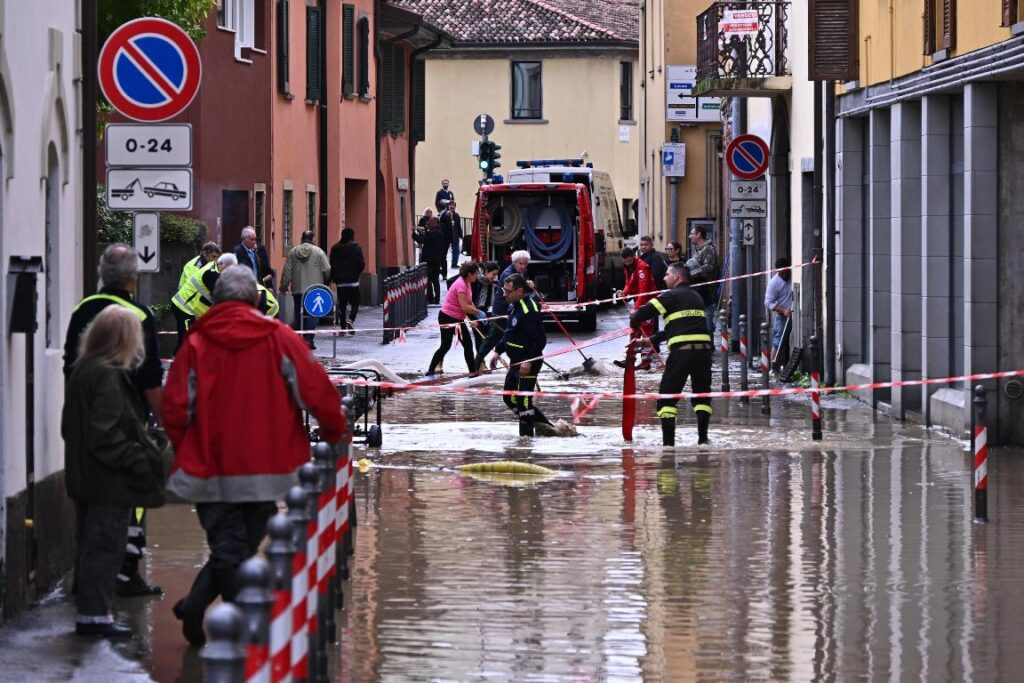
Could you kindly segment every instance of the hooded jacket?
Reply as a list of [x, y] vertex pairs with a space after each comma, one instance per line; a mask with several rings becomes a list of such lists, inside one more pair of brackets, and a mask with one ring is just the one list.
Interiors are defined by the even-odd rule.
[[338, 393], [299, 336], [281, 322], [264, 316], [246, 302], [230, 301], [217, 304], [191, 328], [171, 367], [164, 394], [164, 426], [177, 451], [167, 488], [189, 502], [248, 502], [280, 500], [296, 482], [296, 469], [310, 460], [310, 446], [301, 411], [309, 410], [318, 422], [323, 440], [336, 443], [348, 430]]
[[358, 284], [360, 276], [365, 269], [365, 259], [361, 247], [354, 241], [340, 241], [332, 247], [330, 254], [330, 281], [336, 284], [343, 285]]
[[653, 277], [649, 267], [642, 259], [634, 257], [634, 263], [632, 268], [624, 267], [626, 282], [625, 286], [621, 292], [623, 296], [637, 296], [634, 300], [635, 308], [639, 308], [648, 302], [653, 297], [649, 296], [642, 296], [643, 294], [656, 291]]
[[285, 291], [289, 289], [294, 293], [301, 294], [309, 287], [315, 284], [325, 284], [330, 276], [331, 268], [327, 256], [322, 249], [311, 243], [304, 242], [292, 248], [287, 257], [281, 280], [281, 290]]

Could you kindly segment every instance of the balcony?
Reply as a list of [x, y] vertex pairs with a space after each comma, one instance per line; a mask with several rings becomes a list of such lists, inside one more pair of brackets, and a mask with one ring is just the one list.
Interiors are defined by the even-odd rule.
[[757, 2], [717, 2], [697, 17], [697, 79], [693, 95], [725, 97], [745, 96], [762, 97], [783, 93], [791, 89], [792, 81], [788, 52], [788, 32], [789, 2], [775, 1]]

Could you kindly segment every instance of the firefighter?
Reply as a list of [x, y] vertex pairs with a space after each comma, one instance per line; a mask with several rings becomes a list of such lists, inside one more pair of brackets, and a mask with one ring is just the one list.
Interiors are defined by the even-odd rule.
[[[546, 337], [540, 305], [534, 297], [528, 294], [529, 286], [522, 274], [515, 273], [506, 277], [502, 283], [505, 300], [509, 303], [508, 318], [505, 332], [495, 348], [496, 355], [491, 358], [490, 369], [495, 370], [501, 353], [508, 353], [510, 364], [504, 384], [505, 391], [531, 392], [535, 390], [538, 370], [541, 364], [541, 360], [533, 360], [541, 355], [546, 345]], [[502, 398], [519, 419], [519, 436], [534, 436], [537, 422], [552, 425], [537, 407], [533, 397], [507, 395]]]
[[[182, 270], [178, 284], [178, 292], [182, 291], [191, 280], [193, 276], [200, 274], [204, 267], [213, 262], [221, 255], [221, 248], [214, 242], [208, 242], [203, 246], [199, 255], [186, 263]], [[171, 308], [175, 318], [178, 337], [178, 348], [187, 333], [189, 324], [194, 320], [195, 316], [189, 312], [189, 307], [183, 300], [179, 302], [172, 299], [173, 304]]]
[[[660, 314], [664, 330], [658, 334], [671, 351], [659, 387], [659, 394], [681, 393], [689, 377], [693, 393], [711, 392], [712, 339], [707, 330], [703, 298], [689, 286], [689, 270], [678, 261], [669, 266], [666, 276], [666, 283], [671, 289], [635, 311], [630, 318], [630, 327], [639, 332], [645, 322], [652, 320]], [[661, 421], [664, 446], [675, 446], [675, 431], [678, 399], [662, 399], [657, 400], [657, 413]], [[691, 400], [697, 419], [699, 444], [708, 444], [708, 428], [712, 411], [710, 398], [695, 398]]]

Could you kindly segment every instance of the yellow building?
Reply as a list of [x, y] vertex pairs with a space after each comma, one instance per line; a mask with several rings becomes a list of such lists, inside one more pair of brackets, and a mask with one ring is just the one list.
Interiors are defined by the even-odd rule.
[[[1018, 160], [1024, 149], [1024, 37], [1018, 0], [928, 0], [917, 2], [860, 2], [855, 19], [860, 31], [849, 47], [856, 56], [855, 77], [845, 83], [838, 101], [836, 129], [836, 174], [837, 283], [835, 300], [839, 362], [848, 380], [890, 381], [961, 376], [1024, 368], [1022, 332], [1024, 252], [1020, 225], [1024, 224], [1024, 184]], [[945, 384], [905, 387], [872, 394], [874, 402], [899, 417], [909, 417], [965, 433], [971, 421], [972, 379]], [[989, 441], [1024, 442], [1023, 388], [1018, 378], [987, 382]]]
[[464, 3], [435, 0], [398, 0], [394, 3], [422, 14], [457, 40], [452, 50], [425, 53], [426, 140], [418, 145], [415, 196], [417, 214], [431, 205], [443, 179], [449, 179], [462, 216], [467, 219], [472, 212], [476, 189], [482, 177], [474, 152], [479, 137], [472, 125], [479, 114], [490, 114], [496, 125], [489, 138], [502, 146], [499, 174], [514, 168], [516, 160], [584, 157], [593, 167], [610, 172], [624, 220], [631, 217], [638, 191], [640, 145], [636, 120], [638, 95], [637, 4], [626, 0], [577, 0], [543, 4], [522, 0]]

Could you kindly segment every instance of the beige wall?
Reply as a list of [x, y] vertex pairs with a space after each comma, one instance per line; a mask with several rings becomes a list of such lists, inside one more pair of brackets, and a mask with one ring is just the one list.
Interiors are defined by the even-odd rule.
[[[640, 172], [643, 198], [641, 210], [640, 233], [652, 235], [659, 248], [667, 241], [675, 239], [685, 244], [686, 218], [713, 215], [716, 201], [713, 196], [709, 212], [707, 167], [708, 135], [721, 132], [721, 124], [666, 122], [666, 70], [669, 65], [696, 64], [696, 16], [710, 5], [706, 0], [653, 0], [644, 5], [641, 14], [641, 67], [644, 84], [641, 114], [641, 162]], [[677, 232], [671, 235], [670, 202], [670, 182], [661, 175], [661, 148], [669, 140], [674, 126], [678, 129], [680, 142], [686, 144], [686, 176], [678, 180]]]
[[472, 126], [475, 117], [486, 112], [497, 122], [490, 138], [502, 145], [500, 173], [508, 173], [518, 159], [578, 157], [585, 149], [594, 167], [611, 172], [618, 200], [638, 197], [639, 127], [634, 123], [622, 123], [629, 130], [629, 142], [619, 141], [619, 88], [620, 60], [634, 63], [634, 118], [639, 98], [636, 53], [607, 51], [600, 56], [523, 55], [522, 59], [542, 60], [542, 104], [545, 123], [510, 123], [510, 60], [506, 58], [429, 58], [426, 70], [426, 140], [416, 147], [416, 214], [431, 205], [442, 178], [449, 178], [463, 217], [471, 216], [476, 189], [482, 176], [471, 152], [471, 143], [479, 138]]

